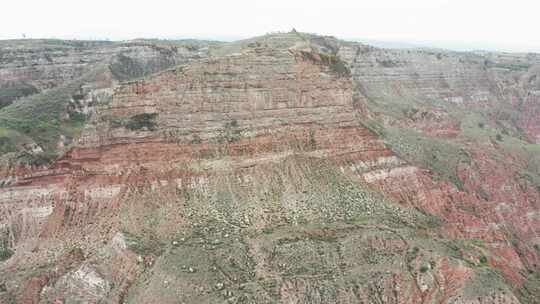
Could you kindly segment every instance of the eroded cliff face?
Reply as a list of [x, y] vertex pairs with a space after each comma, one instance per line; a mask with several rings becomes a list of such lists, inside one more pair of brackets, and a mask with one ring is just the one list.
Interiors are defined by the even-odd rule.
[[107, 101], [112, 96], [113, 88], [122, 82], [143, 78], [154, 73], [207, 56], [207, 48], [212, 42], [184, 40], [178, 41], [151, 41], [143, 40], [120, 43], [82, 41], [39, 40], [3, 41], [0, 87], [0, 149], [2, 161], [23, 164], [41, 164], [65, 153], [78, 137], [87, 120], [93, 116], [94, 105]]
[[434, 50], [396, 50], [380, 49], [352, 43], [342, 45], [339, 50], [339, 56], [350, 65], [356, 88], [366, 100], [374, 114], [384, 114], [398, 118], [393, 121], [384, 120], [388, 123], [400, 124], [407, 123], [408, 127], [436, 135], [456, 136], [455, 124], [464, 122], [450, 115], [462, 108], [470, 108], [469, 112], [487, 114], [501, 123], [506, 123], [508, 128], [521, 128], [528, 141], [536, 142], [538, 119], [538, 75], [540, 60], [537, 54], [509, 54], [500, 56], [471, 53], [442, 52]]
[[[31, 87], [39, 91], [52, 88], [77, 79], [93, 67], [101, 63], [112, 62], [111, 68], [121, 81], [122, 80], [148, 75], [186, 60], [205, 56], [205, 52], [196, 47], [190, 48], [186, 45], [181, 43], [177, 45], [165, 42], [161, 44], [142, 41], [137, 41], [122, 43], [116, 43], [104, 41], [25, 40], [12, 40], [1, 42], [2, 48], [0, 55], [0, 89], [9, 84]], [[29, 94], [12, 96], [18, 98]]]
[[447, 220], [446, 231], [452, 235], [486, 240], [495, 253], [490, 263], [497, 266], [512, 282], [520, 282], [524, 277], [520, 273], [538, 271], [539, 187], [537, 171], [538, 154], [536, 129], [540, 124], [540, 117], [537, 112], [537, 84], [538, 57], [533, 55], [481, 56], [477, 54], [408, 50], [384, 50], [348, 44], [340, 49], [341, 57], [349, 63], [360, 101], [364, 104], [363, 116], [374, 131], [379, 133], [398, 155], [413, 163], [421, 164], [430, 169], [430, 176], [449, 180], [455, 185], [442, 185], [427, 179], [421, 179], [407, 172], [391, 174], [391, 170], [376, 178], [380, 187], [401, 201], [422, 208]]
[[[25, 303], [64, 301], [156, 302], [323, 303], [520, 303], [518, 288], [529, 281], [525, 273], [538, 271], [539, 192], [532, 181], [519, 175], [535, 161], [508, 150], [497, 139], [468, 145], [463, 125], [445, 105], [488, 104], [493, 99], [502, 102], [507, 95], [500, 93], [493, 79], [501, 77], [475, 58], [468, 62], [460, 56], [386, 51], [341, 42], [330, 38], [291, 33], [254, 39], [211, 50], [210, 57], [191, 60], [137, 81], [109, 84], [105, 98], [97, 98], [85, 108], [89, 118], [67, 152], [51, 164], [42, 166], [14, 165], [4, 169], [0, 201], [0, 233], [3, 245], [15, 254], [2, 263], [1, 300]], [[442, 136], [469, 160], [452, 162], [451, 170], [429, 167], [408, 157], [419, 147], [428, 150], [424, 142], [397, 141], [390, 132], [396, 128], [411, 129], [423, 136]], [[531, 136], [539, 117], [530, 113], [512, 120]], [[123, 72], [127, 61], [119, 59], [111, 64]], [[534, 93], [522, 105], [535, 108]], [[398, 98], [409, 98], [412, 103], [397, 103]], [[436, 99], [436, 104], [424, 103], [424, 99]]]

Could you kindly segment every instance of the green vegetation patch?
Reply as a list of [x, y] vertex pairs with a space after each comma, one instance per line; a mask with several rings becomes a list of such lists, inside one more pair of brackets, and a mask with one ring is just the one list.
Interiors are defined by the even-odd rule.
[[14, 253], [11, 249], [2, 247], [0, 247], [0, 262], [4, 261], [10, 258]]
[[8, 105], [15, 100], [22, 97], [38, 93], [38, 89], [29, 84], [21, 82], [16, 83], [8, 84], [0, 86], [0, 108]]
[[235, 142], [241, 139], [242, 137], [242, 131], [239, 127], [237, 120], [234, 120], [234, 119], [229, 122], [227, 122], [224, 124], [222, 129], [217, 139], [219, 143], [230, 143]]
[[332, 54], [320, 53], [308, 52], [302, 51], [302, 56], [314, 62], [319, 62], [319, 57], [322, 64], [327, 66], [334, 72], [338, 75], [342, 77], [349, 77], [351, 74], [350, 69], [346, 65], [339, 57], [338, 55]]
[[321, 53], [320, 55], [322, 62], [330, 67], [332, 71], [333, 71], [337, 74], [343, 77], [349, 77], [351, 74], [350, 70], [346, 65], [337, 55], [331, 54], [327, 54]]
[[429, 270], [429, 266], [425, 265], [422, 265], [419, 270], [420, 270], [421, 273], [425, 273]]
[[496, 292], [502, 292], [511, 293], [508, 287], [505, 283], [503, 277], [492, 269], [487, 267], [483, 267], [477, 269], [471, 279], [470, 279], [464, 284], [463, 293], [464, 296], [469, 299], [474, 299], [480, 297], [486, 297], [492, 295]]
[[538, 297], [540, 294], [540, 272], [534, 272], [528, 275], [526, 280], [516, 294], [521, 303], [538, 303]]
[[[76, 136], [82, 128], [84, 123], [78, 116], [76, 120], [71, 118], [65, 119], [61, 119], [61, 114], [66, 112], [69, 103], [73, 95], [79, 91], [80, 83], [76, 82], [68, 85], [53, 89], [22, 99], [15, 103], [0, 109], [0, 128], [6, 129], [10, 129], [31, 138], [45, 150], [55, 150], [60, 136], [63, 135], [67, 138], [70, 139]], [[15, 140], [14, 136], [10, 138]]]
[[[0, 129], [9, 130], [8, 137], [16, 146], [21, 143], [21, 139], [26, 138], [27, 141], [36, 143], [43, 149], [46, 154], [56, 154], [58, 151], [58, 143], [62, 135], [66, 142], [68, 142], [77, 137], [80, 133], [86, 122], [86, 116], [70, 109], [73, 101], [77, 102], [81, 97], [81, 85], [92, 82], [107, 71], [104, 66], [98, 66], [90, 71], [80, 78], [63, 85], [29, 96], [18, 99], [17, 101], [0, 109]], [[9, 146], [11, 145], [8, 140], [3, 140]]]
[[0, 128], [0, 154], [3, 154], [11, 152], [15, 152], [17, 151], [18, 137], [15, 131], [3, 128]]
[[387, 128], [384, 132], [383, 137], [392, 150], [402, 158], [411, 163], [430, 169], [440, 177], [449, 180], [459, 188], [463, 190], [463, 183], [460, 179], [457, 173], [460, 165], [470, 163], [470, 158], [466, 152], [458, 146], [448, 141], [428, 136], [410, 129], [400, 128]]
[[540, 174], [536, 172], [526, 171], [528, 170], [523, 170], [519, 172], [518, 173], [518, 177], [525, 180], [533, 185], [536, 189], [536, 190], [540, 192]]
[[141, 113], [143, 114], [139, 114], [132, 116], [126, 124], [125, 127], [133, 131], [138, 130], [144, 129], [149, 130], [151, 131], [156, 130], [157, 124], [156, 119], [158, 115], [157, 113]]

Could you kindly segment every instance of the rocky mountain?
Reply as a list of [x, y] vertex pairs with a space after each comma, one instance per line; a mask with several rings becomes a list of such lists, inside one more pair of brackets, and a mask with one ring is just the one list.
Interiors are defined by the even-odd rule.
[[0, 189], [0, 303], [527, 303], [538, 303], [540, 289], [540, 54], [468, 53], [414, 49], [385, 49], [294, 31], [227, 43], [191, 40], [175, 41], [141, 40], [121, 43], [48, 40], [0, 41], [0, 140], [2, 185]]

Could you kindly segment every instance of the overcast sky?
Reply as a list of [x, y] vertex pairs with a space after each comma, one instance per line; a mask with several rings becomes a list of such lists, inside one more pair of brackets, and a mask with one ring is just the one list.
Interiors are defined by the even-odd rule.
[[518, 51], [540, 51], [540, 0], [534, 0], [353, 0], [271, 0], [267, 1], [247, 0], [84, 0], [2, 0], [0, 24], [0, 39], [21, 38], [24, 33], [27, 38], [62, 38], [123, 40], [144, 37], [173, 38], [210, 38], [222, 40], [244, 38], [276, 31], [287, 31], [294, 27], [300, 31], [331, 35], [346, 39], [369, 39], [421, 43], [478, 48], [482, 47]]

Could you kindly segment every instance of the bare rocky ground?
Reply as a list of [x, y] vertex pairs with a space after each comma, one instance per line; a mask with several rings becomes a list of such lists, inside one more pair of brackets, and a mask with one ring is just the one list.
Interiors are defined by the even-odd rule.
[[540, 280], [540, 150], [538, 144], [540, 125], [540, 56], [536, 54], [462, 53], [434, 50], [386, 50], [327, 37], [291, 32], [232, 42], [143, 40], [123, 43], [43, 40], [0, 41], [0, 150], [2, 154], [0, 204], [0, 303], [538, 303]]

